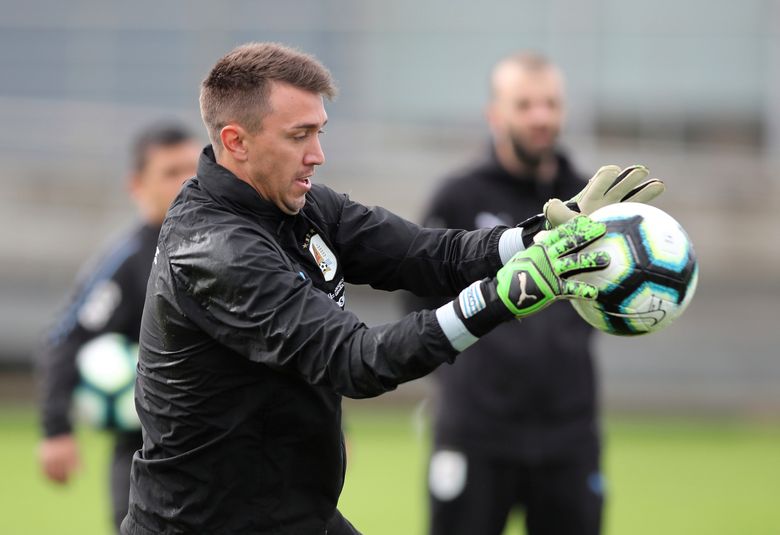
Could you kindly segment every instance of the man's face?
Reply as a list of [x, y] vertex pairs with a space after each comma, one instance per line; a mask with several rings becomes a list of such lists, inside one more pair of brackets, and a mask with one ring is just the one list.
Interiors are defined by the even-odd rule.
[[563, 84], [560, 74], [553, 68], [544, 68], [537, 70], [530, 70], [517, 65], [508, 64], [495, 73], [493, 81], [494, 97], [489, 110], [490, 123], [497, 143], [511, 144], [517, 158], [524, 163], [532, 165], [553, 151], [561, 129], [563, 120]]
[[162, 222], [169, 207], [175, 198], [184, 182], [195, 175], [200, 150], [195, 141], [186, 141], [175, 145], [151, 147], [147, 152], [146, 164], [142, 170], [134, 175], [131, 180], [131, 191], [145, 219], [150, 222], [158, 224]]
[[310, 190], [316, 167], [325, 161], [319, 138], [327, 119], [321, 95], [284, 83], [273, 83], [269, 97], [270, 111], [263, 117], [260, 130], [256, 133], [248, 135], [246, 146], [248, 154], [247, 167], [250, 182], [262, 196], [274, 204], [283, 212], [290, 215], [296, 214], [304, 207], [306, 193]]

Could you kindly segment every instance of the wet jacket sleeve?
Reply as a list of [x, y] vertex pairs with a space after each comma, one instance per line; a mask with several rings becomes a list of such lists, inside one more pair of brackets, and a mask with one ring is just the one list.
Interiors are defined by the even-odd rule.
[[158, 262], [166, 262], [178, 308], [200, 329], [221, 344], [252, 361], [301, 376], [310, 384], [326, 386], [347, 397], [369, 397], [393, 389], [399, 384], [425, 375], [442, 363], [453, 359], [456, 352], [440, 328], [433, 312], [427, 311], [410, 315], [395, 323], [368, 328], [353, 313], [343, 310], [290, 265], [273, 240], [260, 233], [238, 228], [231, 232], [230, 239], [214, 239], [204, 251], [192, 243], [169, 252], [160, 251]]
[[[442, 189], [433, 199], [422, 220], [424, 227], [449, 229], [458, 228], [468, 229], [473, 227], [474, 210], [470, 203], [463, 196], [460, 192], [449, 189]], [[434, 309], [444, 304], [450, 296], [445, 297], [439, 296], [425, 296], [421, 297], [407, 293], [403, 296], [402, 307], [405, 313], [426, 309]]]
[[502, 264], [498, 252], [498, 242], [506, 227], [470, 231], [426, 228], [410, 222], [380, 207], [367, 207], [342, 196], [336, 213], [331, 215], [336, 221], [331, 237], [337, 246], [347, 281], [356, 284], [368, 284], [377, 289], [390, 290], [405, 289], [422, 296], [452, 296], [472, 282], [495, 274]]
[[130, 319], [128, 304], [131, 291], [126, 271], [121, 265], [116, 268], [110, 266], [111, 260], [107, 260], [95, 268], [87, 277], [83, 277], [54, 327], [48, 332], [37, 358], [41, 420], [44, 436], [50, 437], [73, 432], [70, 414], [73, 393], [79, 381], [76, 360], [79, 349], [90, 340], [106, 332], [127, 332]]

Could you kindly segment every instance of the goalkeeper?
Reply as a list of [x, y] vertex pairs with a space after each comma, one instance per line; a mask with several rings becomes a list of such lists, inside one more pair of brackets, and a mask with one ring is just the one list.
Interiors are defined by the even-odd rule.
[[[309, 55], [272, 43], [253, 43], [239, 47], [218, 61], [201, 86], [200, 109], [212, 143], [202, 152], [196, 177], [185, 185], [165, 218], [150, 276], [141, 328], [136, 404], [144, 431], [144, 446], [133, 458], [129, 512], [122, 525], [124, 535], [195, 533], [312, 534], [342, 535], [358, 533], [336, 510], [346, 470], [341, 425], [341, 396], [372, 397], [395, 388], [398, 384], [425, 375], [460, 352], [498, 324], [538, 312], [557, 298], [594, 299], [596, 289], [567, 277], [579, 272], [600, 269], [610, 262], [606, 255], [576, 252], [605, 233], [605, 226], [580, 215], [549, 231], [531, 246], [534, 229], [500, 227], [475, 231], [423, 229], [383, 209], [367, 207], [310, 180], [325, 158], [318, 138], [327, 120], [322, 99], [336, 92], [328, 71]], [[411, 314], [396, 323], [369, 328], [344, 308], [346, 281], [386, 290], [407, 289], [420, 294], [461, 295], [437, 310]]]

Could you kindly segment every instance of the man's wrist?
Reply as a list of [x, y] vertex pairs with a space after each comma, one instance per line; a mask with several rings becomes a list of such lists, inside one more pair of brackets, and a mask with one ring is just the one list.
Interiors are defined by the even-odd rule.
[[59, 421], [45, 421], [43, 427], [43, 436], [47, 439], [63, 435], [69, 435], [73, 433], [73, 426], [69, 421], [65, 420]]
[[438, 323], [453, 348], [460, 352], [464, 350], [476, 342], [478, 338], [468, 331], [464, 323], [460, 319], [455, 311], [456, 301], [451, 301], [438, 308], [435, 312]]
[[[523, 248], [515, 251], [515, 253], [526, 249], [534, 244], [534, 237], [541, 231], [549, 229], [549, 224], [544, 213], [540, 213], [528, 218], [514, 227], [521, 230], [522, 242]], [[504, 263], [508, 262], [508, 258]]]
[[500, 236], [498, 244], [499, 254], [502, 265], [505, 265], [516, 253], [526, 249], [524, 234], [525, 232], [524, 227], [519, 227], [510, 228], [504, 231]]
[[485, 279], [475, 282], [460, 292], [457, 298], [447, 303], [435, 311], [441, 328], [456, 350], [462, 351], [474, 343], [482, 336], [504, 321], [511, 319], [512, 315], [503, 304], [496, 290], [496, 279]]

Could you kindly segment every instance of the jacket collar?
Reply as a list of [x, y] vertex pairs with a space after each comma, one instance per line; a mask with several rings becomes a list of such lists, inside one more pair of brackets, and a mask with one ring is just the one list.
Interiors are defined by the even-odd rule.
[[207, 145], [203, 150], [199, 159], [197, 173], [197, 178], [203, 189], [213, 198], [234, 208], [265, 219], [271, 219], [280, 222], [293, 217], [283, 212], [271, 202], [265, 199], [247, 183], [241, 180], [231, 171], [217, 163], [212, 145]]

